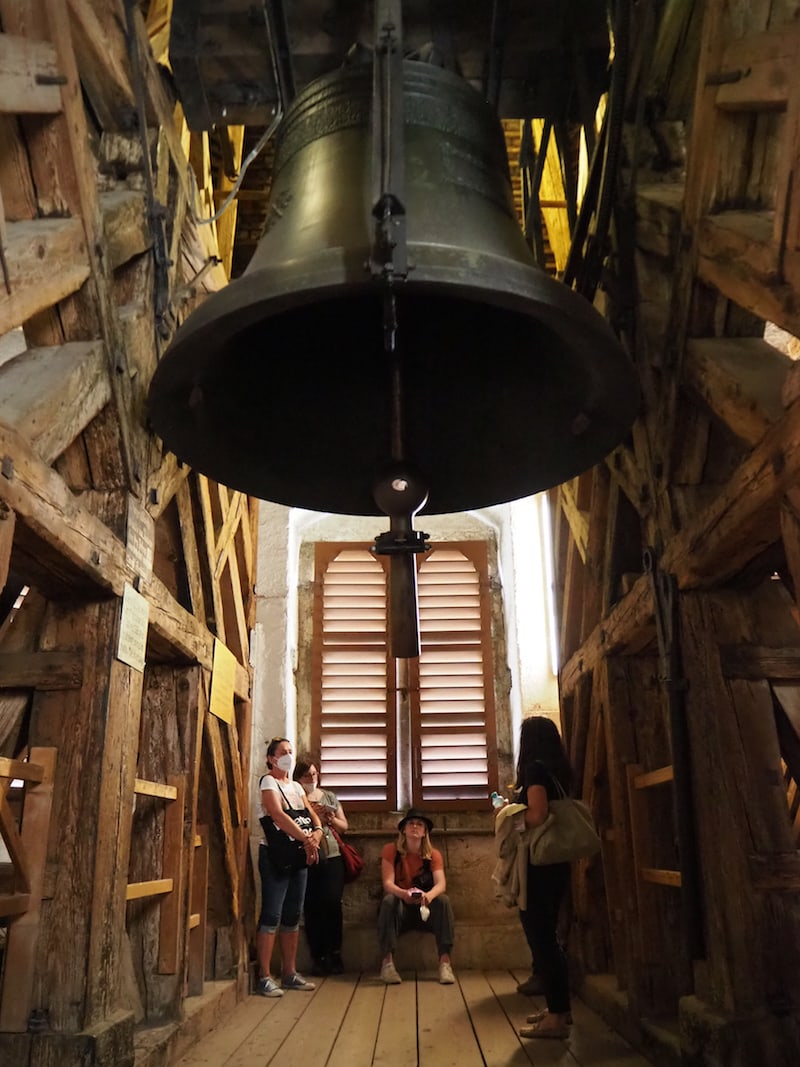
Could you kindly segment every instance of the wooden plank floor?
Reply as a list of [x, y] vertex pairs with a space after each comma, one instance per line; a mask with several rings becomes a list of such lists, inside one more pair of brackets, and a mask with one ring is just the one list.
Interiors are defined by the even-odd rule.
[[568, 1041], [525, 1040], [516, 1034], [527, 1014], [544, 1006], [542, 999], [524, 997], [516, 992], [516, 984], [526, 976], [508, 971], [456, 971], [456, 985], [440, 986], [434, 972], [408, 976], [400, 986], [384, 986], [374, 974], [348, 975], [317, 980], [317, 987], [312, 993], [288, 992], [281, 998], [250, 997], [171, 1067], [258, 1067], [302, 1063], [320, 1067], [530, 1067], [649, 1067], [649, 1062], [635, 1051], [581, 1002], [573, 999], [574, 1024]]

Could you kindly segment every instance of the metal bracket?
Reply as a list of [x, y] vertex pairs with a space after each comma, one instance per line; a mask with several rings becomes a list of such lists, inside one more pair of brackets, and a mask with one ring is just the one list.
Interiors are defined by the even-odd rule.
[[375, 544], [371, 551], [376, 555], [390, 555], [424, 553], [430, 551], [431, 546], [426, 543], [430, 535], [421, 531], [409, 530], [401, 532], [390, 530], [377, 535], [374, 540]]
[[685, 690], [687, 686], [686, 680], [681, 675], [678, 664], [677, 629], [677, 584], [673, 575], [660, 570], [657, 566], [654, 549], [647, 547], [643, 553], [643, 565], [645, 573], [649, 575], [653, 592], [656, 629], [662, 673], [660, 677], [667, 687], [673, 690]]
[[373, 215], [376, 220], [374, 244], [371, 252], [370, 267], [372, 275], [390, 285], [396, 278], [405, 278], [408, 271], [406, 233], [404, 135], [404, 97], [402, 35], [402, 6], [400, 0], [377, 0], [375, 7], [375, 42], [373, 72], [372, 132]]

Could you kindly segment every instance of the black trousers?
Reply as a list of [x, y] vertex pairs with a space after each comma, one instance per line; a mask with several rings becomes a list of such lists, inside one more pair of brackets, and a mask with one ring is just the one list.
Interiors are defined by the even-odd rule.
[[535, 971], [542, 979], [548, 1011], [556, 1013], [567, 1013], [570, 1009], [570, 995], [566, 954], [559, 940], [557, 931], [560, 907], [566, 893], [570, 877], [570, 864], [565, 863], [543, 866], [527, 865], [527, 909], [520, 911], [520, 920], [535, 963]]
[[342, 898], [344, 886], [344, 868], [341, 856], [328, 858], [323, 864], [309, 866], [304, 908], [304, 919], [305, 933], [312, 959], [319, 960], [341, 952], [343, 920], [342, 915]]
[[435, 935], [439, 956], [450, 954], [454, 941], [454, 913], [447, 894], [441, 893], [431, 901], [429, 919], [423, 922], [419, 906], [405, 903], [391, 894], [384, 895], [380, 906], [378, 918], [378, 938], [382, 958], [396, 951], [398, 937], [409, 930], [417, 930]]

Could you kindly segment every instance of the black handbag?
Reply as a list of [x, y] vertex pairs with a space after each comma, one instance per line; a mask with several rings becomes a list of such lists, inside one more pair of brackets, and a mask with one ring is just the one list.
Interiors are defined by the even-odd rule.
[[[269, 815], [263, 815], [260, 821], [267, 842], [269, 860], [274, 870], [279, 874], [293, 873], [307, 866], [307, 857], [303, 841], [296, 839], [277, 826]], [[314, 822], [305, 807], [297, 809], [291, 808], [283, 790], [277, 785], [286, 806], [283, 810], [301, 829], [311, 831]]]

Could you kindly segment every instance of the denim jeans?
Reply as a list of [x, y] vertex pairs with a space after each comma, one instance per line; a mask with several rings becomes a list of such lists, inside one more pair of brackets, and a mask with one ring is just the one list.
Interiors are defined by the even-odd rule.
[[308, 868], [285, 874], [276, 872], [269, 860], [269, 849], [264, 843], [259, 846], [259, 871], [261, 883], [261, 908], [258, 927], [260, 933], [274, 933], [279, 930], [287, 932], [298, 930], [305, 894]]

